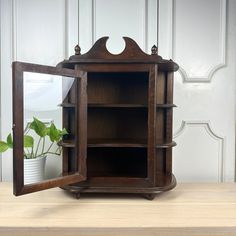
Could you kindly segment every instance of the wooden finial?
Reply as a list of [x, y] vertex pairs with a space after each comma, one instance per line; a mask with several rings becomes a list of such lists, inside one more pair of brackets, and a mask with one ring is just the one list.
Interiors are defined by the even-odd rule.
[[75, 55], [81, 55], [81, 49], [79, 45], [77, 44], [74, 49], [75, 51]]
[[152, 45], [154, 46], [151, 48], [151, 55], [157, 55], [157, 53], [158, 49], [156, 45]]

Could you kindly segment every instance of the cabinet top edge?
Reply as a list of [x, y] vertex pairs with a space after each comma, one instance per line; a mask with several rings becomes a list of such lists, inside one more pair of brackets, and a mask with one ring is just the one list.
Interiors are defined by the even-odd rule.
[[69, 60], [65, 60], [59, 63], [62, 67], [68, 67], [70, 68], [77, 64], [132, 64], [130, 63], [137, 64], [158, 64], [158, 66], [165, 68], [169, 71], [177, 71], [179, 67], [174, 61], [170, 60], [166, 60], [162, 59], [162, 57], [158, 55], [158, 48], [154, 45], [151, 50], [151, 55], [145, 53], [142, 50], [134, 40], [128, 37], [123, 37], [125, 43], [125, 47], [123, 51], [119, 54], [112, 54], [107, 50], [106, 43], [109, 37], [103, 37], [98, 39], [92, 47], [88, 52], [84, 54], [80, 54], [80, 49], [79, 45], [75, 45], [75, 55], [71, 56]]

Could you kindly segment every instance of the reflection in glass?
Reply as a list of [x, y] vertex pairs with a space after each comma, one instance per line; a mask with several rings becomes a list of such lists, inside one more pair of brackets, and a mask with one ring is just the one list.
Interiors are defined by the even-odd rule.
[[24, 72], [24, 109], [27, 110], [40, 112], [38, 111], [49, 111], [53, 110], [58, 109], [58, 105], [62, 103], [69, 91], [74, 81], [74, 78], [58, 76], [56, 75], [43, 74], [28, 72]]
[[61, 174], [62, 161], [61, 154], [61, 147], [57, 145], [57, 144], [67, 132], [62, 126], [62, 110], [61, 105], [69, 92], [74, 81], [74, 78], [28, 72], [24, 72], [23, 84], [24, 84], [24, 124], [25, 129], [24, 132], [24, 180], [25, 184], [40, 182], [44, 179], [49, 179], [57, 177]]

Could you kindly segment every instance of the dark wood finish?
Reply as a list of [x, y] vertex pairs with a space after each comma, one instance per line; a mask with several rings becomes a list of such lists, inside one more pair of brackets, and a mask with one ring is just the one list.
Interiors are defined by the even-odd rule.
[[[112, 108], [148, 108], [147, 105], [143, 104], [124, 104], [108, 103], [110, 104], [104, 103], [88, 103], [88, 108], [97, 108], [101, 107]], [[177, 106], [174, 104], [156, 104], [156, 108], [172, 108]], [[64, 102], [64, 103], [58, 105], [65, 108], [75, 108], [76, 104], [68, 103]]]
[[150, 194], [146, 194], [142, 195], [145, 196], [143, 197], [149, 200], [153, 200], [155, 198], [156, 194], [154, 193], [148, 193]]
[[[70, 110], [67, 110], [63, 109], [63, 125], [67, 130], [69, 134], [69, 135], [63, 138], [69, 140], [74, 140], [74, 144], [75, 142], [75, 138], [77, 134], [76, 131], [77, 131], [76, 126], [76, 120], [77, 108], [76, 104], [77, 102], [76, 95], [78, 92], [78, 82], [79, 81], [75, 80], [67, 96], [64, 100], [62, 104], [59, 105], [67, 108]], [[76, 155], [77, 153], [75, 145], [73, 146], [74, 148], [73, 149], [67, 148], [63, 148], [63, 174], [68, 172], [69, 170], [71, 171], [75, 171], [76, 169]]]
[[[58, 65], [67, 68], [72, 68], [76, 65], [78, 69], [87, 71], [88, 75], [88, 139], [87, 143], [88, 153], [87, 157], [88, 177], [86, 181], [64, 188], [77, 192], [142, 192], [147, 194], [146, 197], [150, 199], [154, 197], [154, 193], [167, 190], [174, 187], [176, 183], [175, 179], [170, 168], [172, 164], [171, 155], [172, 147], [176, 145], [172, 140], [172, 108], [176, 106], [173, 103], [173, 83], [172, 78], [169, 74], [178, 69], [178, 65], [172, 61], [163, 60], [157, 53], [157, 47], [152, 47], [152, 55], [148, 55], [143, 52], [134, 41], [124, 36], [126, 46], [123, 52], [118, 55], [114, 55], [108, 52], [106, 48], [106, 42], [108, 38], [104, 37], [97, 41], [88, 53], [82, 55], [78, 53]], [[73, 146], [72, 142], [61, 144], [64, 145]], [[134, 159], [132, 153], [136, 153]]]
[[[170, 190], [176, 186], [176, 180], [174, 175], [172, 175], [172, 179], [170, 184], [164, 186], [160, 186], [150, 187], [145, 183], [145, 179], [132, 178], [132, 182], [129, 178], [125, 178], [127, 179], [128, 186], [116, 186], [116, 182], [114, 181], [118, 178], [117, 177], [111, 178], [91, 178], [89, 182], [90, 182], [91, 188], [86, 185], [80, 184], [82, 185], [77, 185], [63, 186], [62, 188], [72, 193], [82, 192], [89, 193], [135, 193], [140, 194], [157, 193]], [[136, 187], [136, 182], [143, 180], [144, 184], [145, 185]], [[105, 183], [102, 187], [101, 185], [101, 181], [105, 182]], [[120, 179], [123, 180], [124, 178]], [[115, 183], [114, 185], [112, 184]]]
[[77, 109], [77, 113], [78, 119], [76, 119], [77, 130], [77, 134], [75, 138], [76, 143], [77, 143], [76, 147], [78, 147], [78, 154], [77, 154], [79, 158], [77, 158], [78, 164], [77, 162], [78, 172], [83, 176], [87, 176], [87, 167], [86, 163], [87, 153], [87, 73], [83, 73], [82, 76], [78, 69], [76, 69], [77, 75], [77, 77], [82, 78], [79, 80], [79, 84], [78, 88], [79, 90], [77, 96], [77, 105], [78, 103]]
[[[76, 157], [77, 162], [77, 166], [76, 170], [70, 171], [68, 167], [63, 167], [63, 176], [48, 180], [43, 181], [39, 183], [30, 184], [24, 185], [24, 153], [23, 146], [24, 116], [23, 102], [24, 94], [24, 81], [23, 72], [31, 72], [44, 74], [59, 75], [68, 77], [72, 77], [76, 78], [80, 86], [81, 93], [78, 95], [81, 102], [86, 103], [86, 96], [84, 96], [86, 84], [84, 86], [84, 81], [86, 74], [81, 72], [69, 69], [46, 66], [39, 65], [26, 63], [17, 62], [13, 62], [13, 131], [13, 137], [14, 141], [13, 152], [13, 191], [16, 196], [38, 191], [50, 188], [55, 187], [63, 186], [69, 184], [82, 181], [86, 179], [86, 164], [84, 160], [86, 155], [82, 149]], [[87, 113], [83, 109], [79, 114], [78, 125], [83, 122], [86, 118], [85, 114]], [[80, 149], [84, 146], [86, 146], [82, 138], [79, 140], [82, 140], [79, 144]], [[86, 139], [86, 130], [80, 129], [81, 135], [85, 135], [85, 141]], [[79, 132], [76, 136], [79, 137]], [[83, 127], [82, 125], [79, 127]]]
[[63, 126], [68, 129], [70, 134], [59, 143], [63, 148], [63, 174], [77, 172], [87, 177], [83, 182], [75, 181], [70, 184], [59, 184], [62, 188], [74, 193], [78, 196], [83, 192], [139, 193], [151, 201], [157, 192], [169, 190], [177, 184], [172, 172], [172, 147], [176, 145], [172, 140], [172, 128], [173, 108], [177, 106], [173, 105], [173, 72], [178, 69], [178, 65], [171, 60], [163, 60], [158, 54], [158, 48], [154, 45], [151, 50], [151, 55], [145, 54], [132, 39], [124, 37], [126, 45], [124, 51], [117, 55], [111, 54], [106, 47], [107, 36], [97, 41], [87, 53], [81, 55], [79, 44], [75, 48], [75, 55], [57, 65], [58, 70], [64, 68], [82, 79], [75, 81], [66, 98], [60, 105], [63, 109]]
[[148, 178], [150, 179], [152, 186], [155, 186], [155, 165], [156, 149], [155, 138], [156, 132], [155, 134], [156, 121], [155, 116], [156, 118], [156, 83], [157, 77], [156, 72], [158, 68], [158, 66], [156, 65], [152, 65], [151, 67], [150, 65], [149, 76], [148, 99], [148, 151], [147, 155], [148, 169]]
[[158, 64], [159, 70], [162, 71], [174, 71], [178, 70], [178, 65], [171, 60], [163, 60], [162, 57], [156, 54], [149, 55], [143, 52], [140, 48], [135, 41], [127, 37], [123, 37], [126, 46], [122, 53], [116, 55], [112, 54], [108, 51], [106, 47], [106, 43], [109, 37], [103, 37], [98, 40], [88, 52], [82, 55], [76, 53], [76, 55], [70, 57], [70, 59], [62, 62], [62, 65], [68, 68], [73, 68], [77, 64], [82, 63], [80, 64], [99, 63], [114, 64], [114, 63], [118, 64], [122, 64], [126, 63], [131, 64], [135, 63], [136, 64]]
[[75, 108], [76, 106], [76, 104], [74, 103], [64, 102], [58, 105], [65, 108]]
[[[125, 139], [121, 140], [113, 139], [89, 139], [87, 145], [87, 147], [134, 147], [138, 148], [138, 147], [142, 148], [143, 147], [147, 147], [147, 140], [143, 139], [145, 140]], [[76, 147], [76, 145], [74, 141], [72, 140], [67, 140], [63, 142], [60, 142], [57, 144], [63, 147]], [[156, 150], [158, 148], [168, 148], [176, 146], [176, 142], [172, 142], [170, 143], [156, 144], [155, 146]]]

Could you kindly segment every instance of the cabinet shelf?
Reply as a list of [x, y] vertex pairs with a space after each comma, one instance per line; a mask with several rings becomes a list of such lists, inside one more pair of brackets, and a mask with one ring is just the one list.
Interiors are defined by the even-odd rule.
[[75, 108], [76, 106], [76, 104], [74, 103], [64, 102], [58, 105], [58, 106], [66, 108]]
[[140, 148], [147, 147], [147, 140], [143, 139], [144, 140], [136, 139], [90, 139], [92, 140], [88, 140], [88, 147], [135, 147]]
[[[147, 108], [149, 107], [145, 104], [114, 104], [116, 103], [112, 104], [95, 103], [91, 103], [87, 105], [89, 106], [87, 107], [92, 108]], [[174, 104], [156, 104], [156, 107], [159, 108], [169, 108], [176, 107], [176, 105]]]
[[63, 140], [65, 141], [60, 141], [56, 144], [58, 144], [58, 146], [69, 148], [75, 148], [76, 146], [74, 140]]
[[[88, 148], [111, 147], [122, 147], [147, 148], [147, 140], [143, 139], [143, 140], [136, 139], [138, 140], [132, 139], [125, 140], [111, 139], [90, 139], [92, 140], [88, 140], [88, 145], [87, 143]], [[64, 147], [68, 148], [72, 148], [76, 147], [75, 142], [72, 140], [65, 140], [67, 141], [62, 141], [58, 143], [58, 145]], [[177, 145], [176, 144], [175, 142], [170, 142], [172, 143], [168, 143], [158, 144], [157, 143], [156, 148], [170, 148]]]
[[169, 143], [158, 144], [157, 143], [156, 148], [170, 148], [176, 146], [176, 141], [175, 143], [174, 141]]
[[114, 104], [116, 103], [110, 104], [104, 104], [100, 103], [102, 104], [96, 103], [98, 104], [94, 103], [92, 103], [88, 104], [88, 107], [91, 108], [147, 108], [147, 105], [143, 104]]
[[[117, 104], [113, 103], [109, 104], [105, 103], [89, 103], [88, 106], [88, 108], [147, 108], [149, 107], [145, 104]], [[59, 106], [66, 108], [75, 108], [77, 104], [65, 102], [58, 105]], [[172, 108], [177, 106], [174, 104], [156, 104], [156, 107], [159, 108]]]
[[178, 107], [174, 104], [156, 104], [156, 107], [159, 108], [169, 108]]

